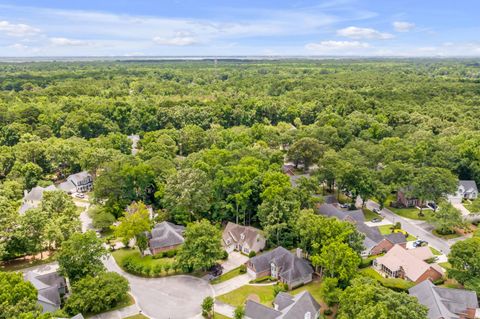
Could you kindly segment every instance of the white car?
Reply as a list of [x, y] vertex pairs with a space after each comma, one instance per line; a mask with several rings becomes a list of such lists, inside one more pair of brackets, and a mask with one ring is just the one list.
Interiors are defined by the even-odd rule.
[[85, 198], [85, 195], [81, 193], [76, 193], [74, 196], [78, 198], [83, 199]]

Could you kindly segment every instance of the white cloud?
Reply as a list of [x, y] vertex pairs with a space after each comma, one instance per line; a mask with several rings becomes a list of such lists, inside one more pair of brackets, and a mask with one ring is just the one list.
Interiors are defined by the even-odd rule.
[[392, 34], [380, 32], [380, 31], [370, 28], [363, 28], [351, 26], [341, 29], [337, 30], [337, 35], [350, 38], [353, 39], [359, 40], [360, 39], [380, 39], [382, 40], [386, 39], [390, 39], [394, 37]]
[[29, 47], [23, 44], [19, 43], [16, 43], [11, 45], [10, 44], [9, 48], [16, 50], [22, 51], [28, 49]]
[[355, 53], [359, 53], [359, 50], [366, 49], [370, 47], [368, 43], [357, 41], [323, 41], [316, 43], [309, 43], [304, 46], [308, 50], [326, 54], [330, 53], [334, 53], [342, 55], [350, 55]]
[[60, 37], [54, 37], [49, 39], [50, 43], [55, 46], [82, 46], [89, 45], [92, 43], [85, 41], [79, 40], [66, 38]]
[[11, 23], [8, 21], [0, 21], [0, 34], [4, 33], [9, 36], [16, 37], [25, 37], [34, 35], [39, 34], [40, 30], [31, 26], [24, 24], [17, 24]]
[[153, 41], [157, 44], [167, 46], [187, 46], [199, 43], [198, 39], [195, 38], [192, 33], [183, 31], [177, 31], [179, 32], [175, 32], [174, 36], [168, 37], [163, 37], [157, 36], [153, 38]]
[[393, 26], [396, 32], [406, 32], [410, 31], [415, 28], [415, 24], [413, 23], [408, 22], [404, 21], [395, 21], [394, 23], [393, 21]]

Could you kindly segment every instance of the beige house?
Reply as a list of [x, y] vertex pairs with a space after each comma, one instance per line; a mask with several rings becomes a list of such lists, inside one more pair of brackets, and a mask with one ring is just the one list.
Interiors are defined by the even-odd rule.
[[373, 261], [373, 265], [377, 271], [378, 271], [386, 277], [400, 278], [418, 283], [428, 279], [434, 281], [444, 277], [444, 272], [442, 268], [436, 264], [430, 264], [425, 261], [435, 257], [428, 246], [411, 249], [406, 249], [400, 245], [396, 245], [385, 254], [385, 255], [378, 258]]
[[244, 226], [229, 222], [223, 232], [222, 237], [222, 242], [225, 250], [229, 253], [235, 250], [243, 253], [248, 255], [252, 251], [257, 253], [265, 248], [266, 240], [261, 231], [260, 230], [250, 226]]

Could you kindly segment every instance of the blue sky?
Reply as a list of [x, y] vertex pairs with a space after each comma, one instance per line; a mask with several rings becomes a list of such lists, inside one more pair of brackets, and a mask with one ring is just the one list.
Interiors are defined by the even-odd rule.
[[0, 0], [0, 56], [136, 56], [251, 55], [390, 56], [480, 56], [480, 20], [478, 16], [480, 1], [422, 0], [329, 0], [323, 1], [297, 0], [247, 1], [141, 0], [83, 0], [79, 1], [59, 0]]

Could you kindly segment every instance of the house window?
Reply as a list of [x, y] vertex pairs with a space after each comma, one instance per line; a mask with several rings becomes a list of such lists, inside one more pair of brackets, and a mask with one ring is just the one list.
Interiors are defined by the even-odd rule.
[[271, 263], [271, 277], [276, 278], [278, 278], [278, 273], [276, 265], [273, 263]]
[[311, 313], [310, 312], [306, 312], [304, 316], [304, 319], [311, 319]]
[[242, 233], [240, 237], [241, 237], [241, 240], [244, 240], [245, 239], [245, 235]]
[[250, 252], [248, 248], [244, 248], [243, 250], [245, 254], [249, 254], [249, 252]]

